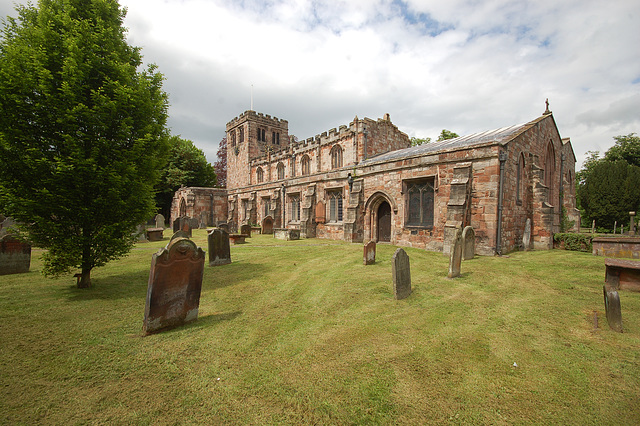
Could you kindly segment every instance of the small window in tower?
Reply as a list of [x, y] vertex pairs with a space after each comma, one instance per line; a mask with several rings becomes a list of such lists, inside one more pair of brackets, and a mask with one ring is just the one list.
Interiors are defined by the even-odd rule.
[[240, 127], [239, 130], [239, 142], [244, 142], [244, 127]]
[[235, 147], [236, 143], [236, 140], [235, 131], [230, 131], [229, 134], [229, 139], [231, 147]]
[[275, 144], [276, 142], [276, 133], [274, 132], [272, 132], [272, 143]]
[[261, 141], [266, 142], [266, 133], [265, 129], [262, 129], [261, 134]]
[[301, 169], [302, 175], [309, 175], [310, 173], [310, 160], [308, 156], [308, 155], [305, 154], [302, 159], [301, 162]]
[[279, 133], [276, 133], [276, 144], [278, 144], [279, 146], [280, 142], [279, 137]]
[[331, 153], [331, 168], [334, 169], [342, 167], [343, 161], [343, 153], [342, 149], [340, 145], [336, 145], [332, 148]]

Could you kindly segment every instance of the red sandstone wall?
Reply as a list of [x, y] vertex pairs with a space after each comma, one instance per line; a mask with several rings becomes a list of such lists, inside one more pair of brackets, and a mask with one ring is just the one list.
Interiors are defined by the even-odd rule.
[[[227, 190], [218, 188], [181, 187], [175, 194], [172, 202], [170, 223], [172, 224], [175, 219], [180, 216], [180, 206], [183, 200], [186, 208], [186, 215], [191, 218], [199, 219], [204, 226], [213, 226], [219, 222], [227, 222]], [[213, 218], [210, 216], [213, 212]]]

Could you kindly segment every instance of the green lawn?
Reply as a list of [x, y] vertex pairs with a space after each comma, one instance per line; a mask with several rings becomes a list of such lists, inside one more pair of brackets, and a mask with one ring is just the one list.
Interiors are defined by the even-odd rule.
[[[52, 280], [41, 277], [41, 251], [34, 249], [31, 273], [0, 277], [0, 424], [191, 424], [617, 424], [640, 424], [640, 293], [621, 292], [624, 333], [615, 333], [607, 327], [603, 302], [604, 259], [583, 253], [563, 251], [520, 252], [504, 257], [482, 257], [462, 263], [462, 278], [447, 279], [448, 257], [409, 247], [413, 292], [407, 300], [393, 300], [391, 262], [395, 246], [379, 245], [376, 265], [362, 266], [362, 245], [314, 239], [288, 242], [257, 235], [244, 245], [231, 246], [233, 264], [206, 268], [198, 320], [187, 326], [142, 338], [142, 325], [151, 254], [168, 242], [138, 244], [129, 256], [92, 272], [94, 288], [77, 291], [73, 276]], [[194, 241], [206, 250], [206, 232], [194, 232]], [[594, 329], [594, 310], [598, 317], [598, 329]]]

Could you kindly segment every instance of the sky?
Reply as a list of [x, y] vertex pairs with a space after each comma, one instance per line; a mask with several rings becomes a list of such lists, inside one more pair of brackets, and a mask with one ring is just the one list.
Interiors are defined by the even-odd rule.
[[[614, 144], [614, 136], [640, 132], [640, 3], [636, 0], [405, 0], [262, 0], [119, 0], [127, 10], [128, 43], [141, 48], [145, 63], [154, 63], [165, 76], [164, 89], [169, 95], [169, 125], [171, 133], [193, 141], [213, 163], [220, 140], [225, 136], [225, 124], [248, 109], [288, 120], [290, 133], [302, 140], [352, 121], [354, 117], [378, 119], [388, 112], [393, 123], [410, 136], [436, 138], [444, 128], [461, 136], [527, 122], [543, 114], [547, 97], [562, 138], [570, 137], [579, 168], [588, 150], [604, 152]], [[0, 2], [0, 16], [17, 15], [10, 2]]]

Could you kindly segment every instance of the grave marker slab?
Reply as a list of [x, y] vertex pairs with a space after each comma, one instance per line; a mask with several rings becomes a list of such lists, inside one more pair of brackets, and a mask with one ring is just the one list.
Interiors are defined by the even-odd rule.
[[274, 222], [272, 217], [271, 216], [267, 216], [263, 219], [262, 224], [262, 234], [273, 234], [273, 226]]
[[11, 234], [6, 234], [0, 238], [0, 275], [5, 275], [23, 273], [29, 272], [31, 255], [31, 245], [21, 241]]
[[609, 325], [611, 329], [617, 332], [623, 332], [622, 324], [620, 300], [619, 296], [618, 291], [609, 286], [605, 284], [603, 287], [604, 301], [607, 320]]
[[452, 246], [451, 250], [449, 270], [448, 274], [448, 278], [454, 278], [460, 276], [461, 272], [462, 248], [462, 228], [457, 228], [455, 236], [454, 244]]
[[240, 230], [240, 234], [242, 234], [250, 238], [251, 236], [251, 225], [247, 224], [243, 224], [245, 225], [241, 225]]
[[462, 243], [463, 251], [462, 260], [469, 260], [474, 258], [475, 252], [475, 232], [472, 226], [466, 226], [463, 231], [462, 236]]
[[523, 233], [522, 242], [524, 250], [529, 250], [530, 246], [531, 232], [531, 219], [527, 218], [524, 229]]
[[228, 232], [221, 228], [217, 228], [208, 234], [209, 266], [217, 266], [231, 263], [230, 248], [229, 236]]
[[376, 253], [376, 243], [375, 241], [371, 241], [364, 245], [363, 261], [364, 265], [371, 265], [375, 263]]
[[409, 258], [405, 251], [401, 248], [398, 248], [394, 254], [392, 260], [392, 271], [394, 294], [395, 299], [400, 300], [408, 297], [411, 293], [411, 286], [410, 265]]
[[173, 238], [166, 247], [153, 254], [148, 284], [143, 329], [144, 333], [148, 334], [178, 326], [197, 319], [198, 313], [204, 268], [205, 252], [192, 241], [186, 238]]

